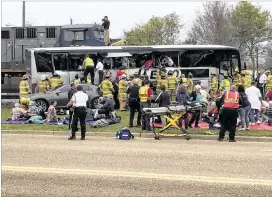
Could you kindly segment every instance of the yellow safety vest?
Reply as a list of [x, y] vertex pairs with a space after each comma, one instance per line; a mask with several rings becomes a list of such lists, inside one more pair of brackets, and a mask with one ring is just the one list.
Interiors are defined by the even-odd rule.
[[266, 88], [272, 88], [272, 75], [271, 74], [267, 76], [266, 84]]
[[79, 77], [78, 79], [74, 79], [74, 83], [77, 84], [81, 83], [81, 81]]
[[212, 78], [210, 82], [211, 90], [213, 91], [217, 91], [218, 87], [218, 82], [216, 78], [214, 78], [216, 77]]
[[188, 78], [188, 83], [187, 81], [188, 86], [187, 87], [187, 91], [190, 93], [192, 93], [194, 84], [192, 79]]
[[89, 67], [94, 66], [94, 63], [92, 59], [88, 57], [86, 58], [85, 59], [83, 64], [85, 67]]
[[91, 79], [89, 78], [87, 78], [87, 84], [91, 84]]
[[238, 87], [240, 84], [241, 86], [241, 77], [238, 73], [236, 76], [235, 75], [233, 81], [234, 85]]
[[169, 90], [176, 90], [177, 86], [177, 81], [175, 76], [169, 76], [168, 79], [168, 86]]
[[167, 91], [168, 89], [168, 80], [166, 79], [161, 79], [160, 82], [160, 89], [163, 84], [166, 88]]
[[21, 97], [27, 96], [30, 91], [28, 81], [26, 80], [22, 80], [19, 85], [20, 98]]
[[112, 82], [107, 79], [106, 79], [103, 81], [102, 82], [99, 87], [102, 89], [103, 95], [104, 96], [105, 96], [112, 93], [111, 89], [112, 90], [113, 90], [113, 86]]
[[144, 86], [139, 89], [139, 94], [140, 102], [146, 102], [151, 99], [148, 97], [148, 92], [149, 86], [147, 85]]
[[39, 81], [38, 88], [39, 86], [39, 92], [41, 93], [45, 93], [49, 90], [49, 86], [48, 82], [44, 80], [45, 81]]
[[183, 77], [182, 80], [183, 84], [187, 89], [188, 85], [188, 81], [187, 78]]
[[123, 80], [120, 80], [118, 85], [119, 89], [119, 93], [126, 93], [126, 89], [127, 85], [125, 80], [121, 79]]

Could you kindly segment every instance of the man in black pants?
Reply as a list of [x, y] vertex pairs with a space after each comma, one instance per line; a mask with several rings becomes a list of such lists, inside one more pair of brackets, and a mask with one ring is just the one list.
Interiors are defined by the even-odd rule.
[[87, 82], [87, 77], [90, 72], [91, 80], [91, 84], [94, 85], [94, 77], [95, 75], [94, 70], [95, 72], [94, 63], [92, 59], [91, 59], [89, 55], [86, 55], [86, 58], [84, 59], [83, 66], [85, 67], [84, 74], [84, 80], [86, 84]]
[[74, 111], [72, 121], [72, 126], [71, 124], [72, 130], [72, 135], [67, 139], [70, 140], [75, 140], [76, 138], [75, 132], [78, 131], [77, 124], [78, 126], [78, 119], [80, 120], [81, 132], [81, 140], [85, 140], [86, 126], [86, 124], [85, 119], [86, 121], [87, 108], [88, 96], [87, 94], [83, 92], [83, 87], [79, 85], [77, 87], [77, 92], [73, 95], [71, 99], [67, 105], [67, 107], [69, 107], [73, 105], [74, 109]]
[[[71, 83], [71, 88], [68, 92], [68, 98], [70, 101], [73, 95], [77, 90], [76, 91], [76, 87], [75, 83]], [[68, 109], [69, 109], [69, 129], [71, 129], [71, 122], [73, 113], [73, 109], [71, 105]]]
[[133, 81], [133, 86], [130, 86], [127, 91], [129, 103], [130, 111], [130, 118], [129, 127], [133, 127], [133, 122], [135, 114], [136, 110], [138, 114], [137, 119], [137, 127], [141, 127], [141, 118], [142, 114], [140, 108], [140, 104], [139, 91], [140, 87], [138, 85], [139, 81], [137, 79]]
[[237, 91], [235, 91], [236, 87], [237, 86], [233, 85], [230, 88], [230, 90], [225, 92], [219, 101], [224, 104], [223, 105], [222, 113], [220, 114], [221, 128], [219, 134], [218, 142], [219, 141], [223, 141], [225, 134], [226, 130], [230, 131], [229, 132], [229, 142], [236, 142], [235, 137], [236, 128], [238, 115], [238, 110], [239, 104], [242, 105], [242, 100]]

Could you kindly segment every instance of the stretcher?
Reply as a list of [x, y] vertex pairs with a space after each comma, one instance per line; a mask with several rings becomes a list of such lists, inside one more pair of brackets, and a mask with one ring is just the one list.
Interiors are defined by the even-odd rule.
[[[179, 123], [180, 119], [182, 119], [187, 112], [190, 107], [191, 106], [176, 105], [172, 105], [168, 107], [150, 108], [143, 108], [143, 112], [151, 118], [152, 129], [153, 129], [155, 139], [158, 140], [160, 139], [160, 136], [164, 136], [163, 132], [171, 127], [173, 127], [179, 130], [182, 134], [188, 141], [190, 138], [190, 136], [187, 130], [178, 125], [180, 124]], [[157, 117], [158, 116], [163, 116], [167, 121], [166, 125], [164, 125], [164, 127], [160, 129], [156, 132], [155, 127], [155, 117]]]

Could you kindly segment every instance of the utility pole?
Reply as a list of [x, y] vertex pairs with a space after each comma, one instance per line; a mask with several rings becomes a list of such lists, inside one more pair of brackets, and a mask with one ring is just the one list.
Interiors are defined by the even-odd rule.
[[73, 23], [71, 16], [70, 19], [70, 25], [74, 24]]
[[25, 27], [25, 1], [23, 1], [23, 5], [22, 16], [22, 27]]

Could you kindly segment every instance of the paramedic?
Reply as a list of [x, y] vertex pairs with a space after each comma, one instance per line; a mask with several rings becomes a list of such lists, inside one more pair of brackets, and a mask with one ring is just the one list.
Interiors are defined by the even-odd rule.
[[97, 109], [95, 113], [94, 118], [97, 119], [99, 114], [103, 114], [108, 115], [109, 113], [114, 111], [115, 107], [115, 102], [112, 94], [109, 94], [104, 97], [106, 99], [104, 104], [101, 109]]
[[140, 88], [138, 84], [140, 84], [139, 83], [138, 79], [137, 79], [133, 81], [133, 86], [130, 86], [127, 91], [129, 102], [130, 114], [130, 118], [129, 127], [133, 127], [133, 123], [135, 112], [137, 111], [138, 114], [137, 119], [137, 127], [140, 127], [141, 125], [141, 118], [142, 114], [140, 109], [140, 105], [139, 90]]
[[78, 132], [78, 119], [80, 120], [81, 134], [81, 140], [85, 140], [86, 126], [86, 121], [85, 123], [87, 111], [87, 103], [89, 99], [88, 95], [87, 94], [83, 92], [83, 87], [80, 85], [78, 85], [77, 88], [77, 92], [73, 95], [71, 99], [67, 105], [67, 108], [73, 105], [74, 109], [74, 111], [72, 119], [72, 126], [71, 124], [72, 130], [72, 135], [67, 139], [70, 140], [74, 140], [76, 139], [76, 135], [75, 134], [77, 130]]
[[145, 81], [144, 80], [143, 85], [139, 90], [140, 105], [142, 114], [142, 130], [151, 130], [150, 125], [150, 120], [148, 115], [147, 115], [143, 112], [143, 108], [149, 108], [151, 107], [152, 91], [150, 87], [149, 88], [150, 83], [149, 81]]
[[236, 128], [238, 115], [238, 110], [239, 104], [242, 105], [242, 100], [239, 94], [236, 90], [236, 85], [232, 85], [229, 90], [225, 92], [222, 96], [220, 100], [220, 104], [221, 102], [223, 107], [222, 111], [220, 115], [221, 127], [220, 129], [218, 141], [223, 141], [225, 134], [226, 130], [230, 131], [229, 132], [229, 142], [236, 142], [235, 137]]

